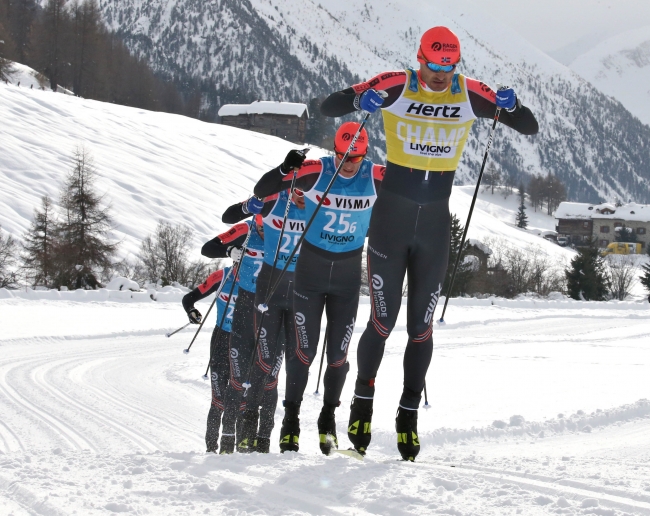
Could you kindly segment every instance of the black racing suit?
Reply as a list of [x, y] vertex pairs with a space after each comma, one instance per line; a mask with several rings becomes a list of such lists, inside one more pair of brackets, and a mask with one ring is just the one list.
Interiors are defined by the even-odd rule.
[[[349, 367], [347, 356], [356, 318], [361, 282], [361, 257], [364, 243], [357, 249], [342, 253], [325, 251], [304, 240], [295, 271], [295, 286], [293, 294], [293, 304], [296, 317], [296, 341], [294, 349], [288, 350], [286, 362], [287, 377], [285, 399], [289, 402], [301, 402], [308, 380], [309, 368], [317, 353], [323, 309], [327, 317], [327, 366], [324, 378], [324, 401], [334, 406], [338, 405]], [[262, 198], [285, 189], [292, 178], [292, 174], [285, 175], [278, 166], [263, 176], [254, 188], [254, 193]], [[296, 187], [307, 193], [316, 183], [323, 169], [321, 160], [307, 160], [297, 173]], [[375, 190], [379, 190], [385, 167], [376, 165], [372, 168]]]
[[[208, 451], [216, 451], [218, 447], [219, 432], [224, 405], [224, 396], [228, 383], [230, 370], [229, 357], [229, 345], [230, 335], [229, 331], [220, 330], [220, 320], [218, 316], [211, 338], [210, 355], [211, 407], [208, 414], [205, 440]], [[200, 285], [184, 296], [182, 300], [183, 307], [187, 311], [191, 310], [196, 302], [216, 292], [224, 280], [224, 270], [218, 270], [213, 273]]]
[[[277, 402], [277, 390], [278, 376], [284, 356], [285, 347], [288, 343], [292, 348], [296, 337], [294, 322], [292, 296], [294, 277], [294, 272], [285, 272], [271, 299], [267, 301], [268, 309], [264, 315], [262, 327], [260, 329], [261, 312], [256, 308], [265, 303], [270, 286], [270, 279], [274, 284], [279, 276], [280, 270], [264, 262], [258, 275], [255, 295], [246, 297], [246, 303], [253, 316], [238, 324], [233, 320], [233, 345], [236, 333], [241, 333], [242, 346], [239, 350], [239, 374], [237, 379], [231, 382], [236, 397], [227, 401], [239, 403], [240, 411], [250, 410], [254, 411], [260, 406], [258, 437], [269, 438], [274, 424], [273, 416]], [[242, 203], [237, 203], [227, 208], [221, 219], [227, 223], [235, 223], [249, 216], [242, 208]], [[261, 215], [266, 216], [275, 204], [277, 200], [266, 201]], [[245, 389], [241, 384], [248, 379], [252, 387]], [[250, 371], [250, 379], [248, 376], [253, 352], [257, 352]], [[258, 330], [260, 335], [256, 351], [255, 346]], [[224, 415], [224, 434], [227, 429]], [[237, 440], [241, 441], [239, 434]]]
[[[418, 408], [433, 347], [431, 332], [434, 311], [443, 285], [448, 261], [450, 242], [450, 217], [448, 203], [453, 183], [454, 171], [435, 172], [404, 167], [391, 162], [389, 154], [383, 185], [373, 211], [369, 231], [368, 260], [368, 276], [372, 299], [370, 320], [360, 340], [358, 350], [358, 374], [355, 390], [355, 396], [373, 399], [375, 378], [382, 359], [386, 340], [394, 326], [400, 309], [404, 276], [408, 281], [407, 330], [409, 336], [404, 358], [404, 385], [400, 406], [413, 410]], [[403, 71], [383, 73], [368, 81], [330, 95], [322, 104], [321, 111], [324, 116], [337, 117], [358, 110], [359, 96], [368, 89], [384, 90], [389, 94], [381, 108], [388, 108], [401, 97], [407, 82], [407, 74]], [[479, 118], [494, 118], [496, 110], [493, 90], [478, 81], [468, 80], [468, 98], [475, 116]], [[523, 134], [536, 134], [539, 128], [531, 111], [518, 102], [512, 113], [502, 109], [499, 121]]]

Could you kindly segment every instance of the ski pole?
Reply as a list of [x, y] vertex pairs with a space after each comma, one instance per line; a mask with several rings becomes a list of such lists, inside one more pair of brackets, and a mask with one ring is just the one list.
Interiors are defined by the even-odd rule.
[[316, 390], [313, 395], [319, 395], [319, 387], [321, 376], [324, 358], [326, 350], [328, 335], [328, 325], [326, 325], [325, 333], [324, 337], [323, 348], [321, 356], [319, 371]]
[[[297, 174], [297, 169], [294, 168], [289, 194], [285, 208], [281, 230], [275, 252], [273, 266], [270, 273], [269, 281], [267, 287], [267, 293], [273, 282], [273, 278], [282, 244], [284, 234], [289, 211], [292, 200], [292, 195], [294, 191]], [[250, 381], [251, 374], [256, 355], [258, 351], [259, 342], [265, 316], [268, 309], [267, 301], [257, 309], [261, 312], [260, 319], [256, 334], [253, 350], [247, 371], [246, 381], [241, 385], [245, 388], [244, 397], [246, 397], [249, 387], [251, 386]], [[310, 150], [306, 147], [301, 153], [304, 155]], [[267, 308], [262, 311], [262, 307]]]
[[[247, 235], [241, 249], [241, 254], [236, 264], [233, 264], [233, 269], [236, 269], [232, 284], [228, 296], [228, 300], [221, 318], [215, 342], [218, 342], [221, 334], [223, 325], [232, 297], [233, 292], [239, 278], [240, 267], [246, 253], [247, 247], [255, 222], [251, 221]], [[210, 348], [210, 355], [208, 364], [206, 368], [206, 371], [202, 378], [205, 380], [209, 379], [208, 374], [210, 366], [212, 362], [212, 345]]]
[[422, 408], [429, 409], [431, 408], [431, 406], [428, 402], [428, 398], [427, 391], [426, 382], [425, 380], [424, 386], [424, 390], [425, 402]]
[[457, 270], [470, 223], [473, 211], [476, 201], [481, 181], [485, 167], [499, 117], [501, 108], [497, 107], [492, 126], [488, 136], [487, 144], [476, 186], [465, 227], [463, 233], [450, 282], [446, 296], [442, 314], [438, 322], [440, 325], [445, 324], [444, 317], [449, 299], [451, 294]]
[[215, 303], [216, 299], [216, 297], [215, 297], [210, 306], [204, 317], [203, 317], [199, 326], [192, 340], [187, 348], [183, 350], [184, 355], [185, 354], [189, 354], [191, 348], [198, 335], [201, 330], [203, 325], [209, 314]]
[[215, 296], [208, 310], [205, 315], [202, 319], [199, 327], [195, 335], [187, 349], [183, 350], [185, 354], [188, 354], [196, 338], [209, 314], [216, 302], [223, 288], [223, 287], [231, 273], [232, 269], [230, 269], [228, 273], [224, 279], [223, 279], [221, 284], [215, 295]]
[[165, 336], [169, 338], [170, 337], [179, 332], [185, 328], [189, 325], [193, 323], [189, 322], [188, 323], [174, 331], [166, 333]]

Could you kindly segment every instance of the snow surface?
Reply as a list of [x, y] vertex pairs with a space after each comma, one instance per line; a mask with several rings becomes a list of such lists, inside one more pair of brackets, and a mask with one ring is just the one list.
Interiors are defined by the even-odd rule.
[[[205, 455], [203, 437], [210, 396], [209, 386], [200, 379], [208, 359], [210, 331], [205, 328], [188, 356], [181, 353], [194, 332], [186, 330], [167, 340], [162, 334], [186, 322], [180, 304], [7, 300], [0, 300], [0, 508], [2, 514], [221, 514], [452, 514], [456, 515], [551, 514], [650, 514], [650, 390], [646, 375], [650, 362], [648, 304], [551, 301], [451, 300], [447, 325], [434, 331], [434, 354], [427, 381], [432, 410], [419, 410], [419, 432], [423, 450], [415, 465], [397, 461], [393, 421], [401, 387], [406, 317], [404, 309], [388, 342], [378, 378], [372, 445], [365, 461], [320, 455], [315, 423], [322, 399], [314, 395], [316, 375], [311, 376], [303, 404], [300, 454], [278, 454], [278, 427], [273, 431], [271, 455]], [[345, 431], [354, 382], [348, 380], [337, 415], [341, 447], [349, 446]], [[358, 320], [365, 321], [369, 314], [368, 298], [362, 300]], [[354, 357], [363, 324], [355, 329], [350, 357]], [[351, 360], [350, 380], [356, 375], [356, 362]]]
[[300, 117], [307, 111], [307, 118], [309, 115], [307, 105], [300, 103], [264, 101], [255, 101], [250, 104], [226, 104], [219, 109], [218, 116], [236, 116], [244, 114], [269, 114], [292, 115]]

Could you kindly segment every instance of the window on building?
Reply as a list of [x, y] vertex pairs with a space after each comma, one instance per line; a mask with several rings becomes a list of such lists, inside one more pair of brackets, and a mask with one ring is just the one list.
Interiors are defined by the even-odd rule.
[[610, 227], [608, 226], [601, 226], [600, 228], [600, 232], [603, 233], [609, 233], [610, 231]]
[[600, 242], [600, 247], [605, 248], [609, 244], [609, 240], [603, 239], [601, 239]]
[[583, 224], [583, 228], [588, 229], [589, 227], [589, 223], [588, 221], [584, 221]]
[[636, 229], [636, 233], [641, 235], [646, 234], [646, 228], [644, 227], [639, 227], [637, 228]]

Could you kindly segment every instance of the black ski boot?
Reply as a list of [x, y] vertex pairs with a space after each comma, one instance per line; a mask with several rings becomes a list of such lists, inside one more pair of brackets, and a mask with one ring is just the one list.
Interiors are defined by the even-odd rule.
[[260, 437], [258, 436], [255, 441], [255, 450], [259, 453], [269, 453], [270, 451], [270, 438], [266, 437]]
[[397, 412], [396, 421], [397, 443], [398, 450], [404, 461], [414, 461], [420, 450], [420, 445], [417, 433], [417, 422], [418, 410], [410, 410], [399, 407]]
[[210, 409], [207, 420], [207, 426], [205, 439], [206, 445], [206, 452], [211, 453], [217, 453], [219, 446], [219, 433], [221, 422], [221, 418], [223, 411], [213, 405]]
[[283, 419], [280, 434], [280, 447], [281, 453], [288, 451], [293, 451], [297, 452], [299, 449], [299, 440], [300, 428], [299, 423], [300, 403], [283, 401], [283, 405], [285, 408], [285, 415]]
[[221, 448], [220, 454], [231, 454], [234, 452], [235, 444], [235, 435], [222, 435], [221, 440], [221, 444], [220, 448]]
[[248, 409], [242, 414], [237, 422], [237, 451], [241, 453], [251, 453], [255, 451], [254, 444], [255, 438], [257, 434], [259, 411]]
[[334, 405], [324, 402], [324, 404], [317, 422], [317, 425], [319, 433], [319, 443], [321, 451], [324, 455], [329, 455], [332, 449], [338, 449], [338, 441], [336, 433], [336, 424], [334, 412], [338, 405]]
[[364, 456], [369, 445], [371, 440], [371, 422], [373, 411], [373, 399], [360, 398], [355, 396], [352, 401], [351, 408], [348, 431], [348, 438], [352, 443], [356, 451]]

